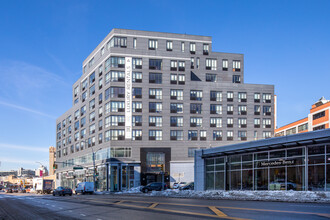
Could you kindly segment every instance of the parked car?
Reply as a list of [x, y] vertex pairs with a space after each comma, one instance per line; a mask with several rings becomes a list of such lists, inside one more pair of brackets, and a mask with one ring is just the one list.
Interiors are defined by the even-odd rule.
[[53, 196], [57, 195], [62, 196], [68, 195], [72, 196], [72, 189], [67, 187], [58, 187], [54, 190], [53, 191]]
[[18, 193], [18, 188], [14, 188], [13, 190], [12, 188], [13, 193]]
[[194, 190], [194, 182], [191, 182], [185, 185], [180, 187], [179, 190]]
[[4, 192], [9, 193], [13, 193], [13, 190], [10, 188], [8, 188], [4, 190], [6, 191]]
[[152, 182], [154, 183], [149, 183], [148, 185], [141, 187], [140, 191], [141, 190], [144, 193], [146, 193], [150, 191], [157, 190], [155, 191], [160, 191], [162, 190], [162, 186], [164, 186], [164, 190], [166, 190], [168, 188], [166, 184], [165, 183], [157, 182]]
[[24, 189], [19, 189], [18, 192], [21, 193], [26, 193], [26, 190]]
[[75, 190], [75, 194], [82, 193], [80, 194], [90, 193], [88, 194], [93, 194], [94, 190], [94, 183], [92, 182], [80, 182], [82, 183], [78, 183]]
[[177, 189], [187, 184], [186, 182], [177, 182], [173, 184], [173, 189]]

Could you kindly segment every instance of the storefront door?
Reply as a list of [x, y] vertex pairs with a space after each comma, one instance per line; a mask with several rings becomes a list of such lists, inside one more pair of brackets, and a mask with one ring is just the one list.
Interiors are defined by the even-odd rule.
[[118, 166], [116, 165], [111, 165], [110, 172], [110, 191], [119, 191], [118, 185], [119, 186]]

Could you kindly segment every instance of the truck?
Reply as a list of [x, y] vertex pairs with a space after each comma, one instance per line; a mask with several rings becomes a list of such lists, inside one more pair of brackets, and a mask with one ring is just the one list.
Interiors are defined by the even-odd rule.
[[33, 185], [34, 191], [38, 194], [50, 194], [52, 192], [53, 188], [53, 180], [48, 180], [41, 178], [34, 178], [33, 181]]
[[94, 183], [92, 182], [82, 182], [78, 183], [75, 190], [75, 194], [81, 193], [82, 194], [87, 194], [85, 193], [93, 194], [94, 190]]

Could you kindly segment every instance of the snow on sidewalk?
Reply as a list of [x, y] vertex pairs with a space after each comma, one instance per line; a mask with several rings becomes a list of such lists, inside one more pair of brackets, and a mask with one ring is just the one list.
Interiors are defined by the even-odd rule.
[[219, 200], [223, 199], [234, 200], [241, 200], [264, 201], [273, 201], [296, 202], [303, 202], [330, 203], [330, 192], [326, 192], [306, 191], [260, 191], [224, 191], [218, 190], [207, 191], [177, 190], [173, 190], [169, 189], [164, 191], [154, 191], [145, 194], [140, 192], [140, 187], [136, 187], [130, 190], [117, 193], [120, 194], [140, 194], [144, 196], [170, 197], [181, 198], [217, 199]]

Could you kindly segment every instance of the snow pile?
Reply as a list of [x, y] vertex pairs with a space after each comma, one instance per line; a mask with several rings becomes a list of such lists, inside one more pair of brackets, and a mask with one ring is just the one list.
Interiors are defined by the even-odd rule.
[[191, 198], [214, 199], [220, 199], [241, 200], [264, 201], [275, 201], [298, 202], [315, 202], [330, 203], [330, 192], [295, 191], [212, 191], [202, 191], [182, 190], [184, 191], [176, 190], [167, 190], [163, 191], [154, 191], [145, 195], [150, 196], [170, 197], [183, 198]]
[[134, 187], [127, 190], [125, 190], [121, 192], [117, 192], [114, 194], [128, 194], [137, 193], [141, 193], [140, 188], [141, 190], [141, 186], [137, 186], [139, 187]]

